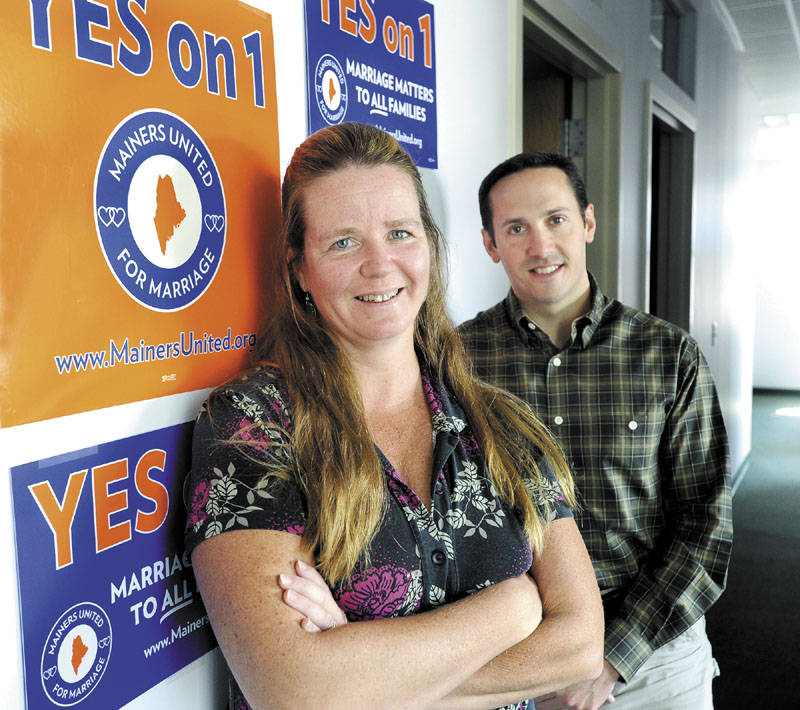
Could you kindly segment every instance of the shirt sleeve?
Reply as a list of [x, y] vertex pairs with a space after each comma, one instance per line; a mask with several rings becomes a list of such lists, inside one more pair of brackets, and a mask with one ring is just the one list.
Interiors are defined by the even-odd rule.
[[606, 619], [605, 657], [626, 682], [656, 649], [686, 630], [706, 612], [724, 590], [732, 541], [732, 521], [729, 458], [726, 434], [716, 391], [708, 365], [696, 344], [689, 343], [682, 352], [681, 376], [675, 401], [667, 417], [659, 448], [659, 457], [665, 527], [656, 544], [656, 550], [644, 564], [620, 601], [618, 614]]
[[304, 501], [299, 489], [290, 476], [292, 455], [290, 440], [291, 423], [285, 406], [276, 386], [269, 384], [244, 388], [234, 387], [213, 393], [201, 410], [195, 425], [192, 446], [192, 467], [184, 483], [184, 500], [188, 511], [184, 536], [187, 553], [191, 553], [200, 542], [228, 530], [257, 529], [279, 530], [300, 535], [304, 532], [306, 518]]

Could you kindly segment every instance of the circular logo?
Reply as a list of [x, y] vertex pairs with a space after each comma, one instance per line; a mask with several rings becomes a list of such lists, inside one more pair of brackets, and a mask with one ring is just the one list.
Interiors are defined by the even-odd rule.
[[331, 125], [342, 123], [347, 111], [348, 95], [345, 75], [337, 59], [329, 54], [325, 54], [320, 57], [315, 70], [315, 93], [317, 106], [326, 122]]
[[97, 686], [107, 668], [111, 650], [111, 626], [108, 616], [100, 606], [90, 602], [84, 602], [75, 605], [62, 614], [49, 633], [42, 653], [41, 678], [45, 693], [54, 704], [65, 707], [74, 705], [85, 699]]
[[129, 115], [113, 130], [102, 151], [95, 176], [94, 205], [95, 222], [100, 244], [109, 267], [117, 280], [130, 296], [145, 307], [158, 311], [175, 311], [185, 308], [202, 296], [213, 280], [223, 254], [226, 230], [225, 198], [220, 176], [211, 153], [197, 132], [177, 115], [157, 109], [148, 109]]

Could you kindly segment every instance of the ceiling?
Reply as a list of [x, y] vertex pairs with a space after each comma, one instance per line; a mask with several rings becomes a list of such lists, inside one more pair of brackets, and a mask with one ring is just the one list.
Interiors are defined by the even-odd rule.
[[762, 116], [786, 116], [790, 114], [800, 114], [800, 0], [713, 0], [731, 38], [741, 57], [743, 71], [748, 78], [758, 99]]

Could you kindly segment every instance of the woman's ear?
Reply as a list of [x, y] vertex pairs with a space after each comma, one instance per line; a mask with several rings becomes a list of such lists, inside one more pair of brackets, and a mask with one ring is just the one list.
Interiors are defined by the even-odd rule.
[[293, 268], [291, 264], [295, 259], [296, 255], [293, 249], [289, 248], [287, 254], [287, 261], [289, 264], [289, 269], [294, 272], [299, 284], [303, 291], [307, 291], [305, 284], [305, 279], [303, 273], [303, 269], [302, 262], [300, 268]]

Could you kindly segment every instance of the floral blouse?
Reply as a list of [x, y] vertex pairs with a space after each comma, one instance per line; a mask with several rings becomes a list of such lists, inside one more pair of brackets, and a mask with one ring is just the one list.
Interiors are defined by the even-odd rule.
[[[456, 600], [482, 588], [530, 570], [533, 555], [517, 515], [500, 500], [485, 470], [484, 460], [462, 410], [423, 364], [423, 384], [431, 411], [434, 450], [430, 510], [394, 470], [390, 461], [378, 450], [387, 488], [387, 509], [382, 523], [369, 548], [369, 565], [362, 560], [350, 577], [331, 591], [350, 622], [413, 615]], [[191, 470], [184, 485], [188, 514], [184, 540], [189, 554], [203, 540], [232, 529], [268, 529], [303, 535], [307, 506], [295, 482], [264, 476], [271, 462], [289, 463], [293, 414], [279, 369], [261, 365], [213, 394], [200, 411], [194, 433]], [[538, 462], [546, 480], [545, 500], [530, 487], [541, 512], [550, 520], [573, 515], [545, 458]], [[239, 432], [253, 442], [244, 454], [241, 447], [221, 443]], [[234, 687], [231, 708], [249, 708], [239, 690]], [[264, 457], [260, 466], [252, 459]], [[512, 707], [526, 708], [525, 702]]]

